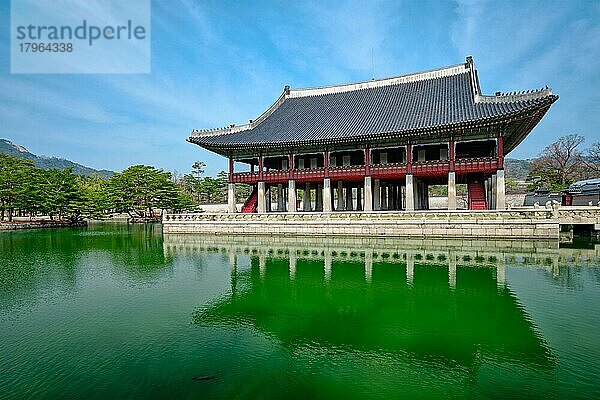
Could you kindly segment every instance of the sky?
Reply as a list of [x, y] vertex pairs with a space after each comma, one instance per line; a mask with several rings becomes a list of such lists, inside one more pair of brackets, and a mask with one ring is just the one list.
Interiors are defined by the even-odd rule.
[[517, 158], [535, 158], [545, 146], [570, 132], [584, 136], [588, 146], [600, 138], [600, 1], [313, 1], [256, 1], [158, 0], [151, 3], [151, 72], [139, 74], [10, 74], [10, 0], [0, 0], [0, 137], [24, 146], [35, 154], [62, 157], [96, 168], [118, 171], [136, 164], [154, 165], [165, 170], [187, 173], [196, 159], [206, 162], [208, 175], [228, 168], [226, 159], [184, 141], [193, 129], [204, 129], [244, 123], [257, 117], [274, 102], [286, 86], [302, 88], [366, 80], [401, 75], [460, 63], [472, 54], [484, 94], [551, 87], [560, 97], [534, 131], [509, 156]]

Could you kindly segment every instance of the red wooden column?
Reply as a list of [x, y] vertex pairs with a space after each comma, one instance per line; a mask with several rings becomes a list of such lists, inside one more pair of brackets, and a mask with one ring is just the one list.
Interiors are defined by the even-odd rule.
[[262, 154], [260, 155], [259, 156], [259, 180], [263, 181], [263, 158]]
[[324, 152], [324, 164], [325, 174], [325, 178], [328, 178], [329, 176], [329, 151], [327, 148]]
[[370, 157], [370, 149], [369, 145], [366, 145], [365, 148], [365, 173], [368, 177], [370, 174], [370, 164], [371, 166]]
[[503, 169], [504, 154], [503, 149], [503, 140], [502, 136], [498, 136], [497, 141], [498, 162], [498, 167], [499, 169]]
[[449, 143], [449, 159], [450, 171], [454, 171], [455, 169], [455, 143], [452, 139]]
[[411, 144], [407, 144], [406, 149], [407, 147], [407, 174], [412, 174], [412, 146]]
[[288, 163], [289, 165], [289, 179], [293, 179], [294, 160], [293, 154], [290, 151]]
[[234, 168], [234, 161], [233, 157], [229, 157], [229, 177], [228, 175], [229, 182], [232, 182], [233, 178]]

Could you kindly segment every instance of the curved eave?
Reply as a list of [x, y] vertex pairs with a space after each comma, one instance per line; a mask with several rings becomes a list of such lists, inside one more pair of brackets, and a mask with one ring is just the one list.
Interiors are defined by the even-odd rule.
[[509, 153], [521, 143], [525, 138], [535, 127], [539, 123], [550, 107], [559, 97], [558, 95], [550, 95], [545, 102], [532, 109], [527, 112], [527, 118], [523, 118], [514, 122], [519, 123], [515, 128], [515, 129], [504, 136], [504, 151], [505, 155]]
[[380, 132], [345, 138], [332, 139], [326, 138], [297, 141], [263, 142], [229, 143], [225, 144], [207, 140], [210, 137], [194, 136], [188, 137], [187, 141], [198, 145], [206, 149], [226, 157], [241, 155], [255, 155], [259, 152], [268, 153], [275, 153], [309, 147], [319, 147], [334, 146], [342, 144], [372, 144], [383, 141], [390, 141], [397, 140], [409, 142], [416, 138], [421, 138], [435, 134], [451, 135], [469, 130], [492, 126], [511, 127], [503, 132], [505, 139], [505, 153], [509, 152], [515, 148], [535, 126], [554, 102], [558, 99], [558, 95], [550, 95], [533, 101], [531, 105], [521, 110], [501, 115], [485, 118], [462, 121], [457, 123], [419, 128], [407, 130]]

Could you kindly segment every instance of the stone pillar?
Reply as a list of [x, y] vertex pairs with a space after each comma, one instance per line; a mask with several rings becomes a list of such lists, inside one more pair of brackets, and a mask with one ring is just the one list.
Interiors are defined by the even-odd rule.
[[228, 186], [228, 212], [231, 213], [235, 213], [237, 212], [235, 195], [235, 184], [233, 183], [229, 183]]
[[330, 178], [325, 178], [323, 182], [323, 211], [326, 212], [332, 212], [332, 208], [331, 187]]
[[457, 206], [456, 191], [456, 180], [455, 173], [454, 171], [450, 171], [448, 175], [448, 210], [456, 210]]
[[311, 205], [310, 186], [310, 182], [306, 182], [303, 197], [303, 211], [311, 211]]
[[344, 197], [343, 192], [344, 194], [343, 187], [343, 183], [342, 181], [338, 181], [337, 194], [337, 211], [343, 211], [344, 209]]
[[271, 201], [272, 201], [271, 197], [272, 193], [270, 186], [269, 186], [265, 188], [266, 207], [266, 212], [271, 212], [272, 210], [272, 206]]
[[496, 176], [496, 209], [501, 210], [506, 209], [505, 186], [505, 178], [504, 169], [498, 169]]
[[413, 177], [414, 183], [413, 190], [413, 194], [415, 198], [415, 210], [420, 210], [421, 208], [421, 183], [418, 178]]
[[353, 210], [353, 191], [351, 183], [347, 183], [346, 188], [346, 204], [345, 208], [348, 212]]
[[315, 194], [315, 211], [323, 212], [323, 185], [321, 184], [317, 184], [317, 188]]
[[258, 184], [258, 205], [257, 209], [258, 213], [265, 213], [266, 211], [266, 199], [265, 186], [265, 182], [263, 181], [259, 181]]
[[413, 185], [413, 175], [411, 174], [407, 174], [406, 177], [406, 192], [405, 196], [406, 200], [406, 210], [409, 211], [414, 211], [415, 209], [415, 197]]
[[373, 211], [372, 189], [371, 185], [371, 181], [372, 181], [370, 176], [366, 176], [364, 179], [364, 210], [365, 212], [369, 212]]
[[490, 209], [497, 209], [497, 175], [493, 174], [491, 178], [491, 198], [492, 200], [491, 204]]
[[296, 196], [296, 189], [295, 180], [291, 179], [288, 182], [288, 212], [294, 213], [297, 211]]
[[380, 209], [383, 210], [388, 210], [388, 206], [387, 195], [388, 185], [386, 184], [381, 184], [380, 187]]
[[425, 210], [429, 210], [429, 198], [428, 185], [426, 182], [422, 182], [422, 208]]
[[282, 184], [278, 184], [277, 187], [277, 197], [278, 201], [277, 206], [277, 210], [278, 212], [282, 212], [284, 209], [283, 187], [283, 185]]
[[[377, 211], [381, 210], [380, 193], [380, 180], [378, 179], [374, 179], [373, 182], [373, 192], [372, 190], [373, 196], [373, 210]], [[366, 185], [365, 183], [365, 187], [366, 189]]]

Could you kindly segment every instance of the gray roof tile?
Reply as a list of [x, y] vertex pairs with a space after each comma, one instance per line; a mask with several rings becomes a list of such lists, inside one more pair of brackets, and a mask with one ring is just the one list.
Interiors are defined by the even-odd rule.
[[481, 96], [472, 65], [467, 62], [462, 70], [461, 65], [439, 70], [442, 76], [431, 78], [418, 74], [406, 77], [403, 82], [393, 81], [402, 77], [382, 81], [364, 82], [366, 88], [344, 85], [337, 87], [292, 91], [286, 90], [280, 99], [268, 112], [252, 123], [241, 127], [227, 128], [210, 131], [194, 131], [189, 141], [217, 152], [243, 147], [263, 148], [268, 146], [299, 145], [310, 143], [333, 143], [343, 141], [355, 141], [384, 134], [401, 136], [405, 133], [427, 129], [435, 129], [508, 117], [526, 111], [547, 106], [558, 98], [549, 89], [496, 96]]

